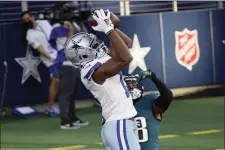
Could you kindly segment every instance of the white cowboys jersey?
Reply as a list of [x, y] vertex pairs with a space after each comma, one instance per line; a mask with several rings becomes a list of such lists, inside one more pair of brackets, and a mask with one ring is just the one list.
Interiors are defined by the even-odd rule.
[[88, 63], [82, 68], [81, 73], [81, 79], [86, 88], [91, 91], [91, 92], [94, 96], [100, 103], [102, 108], [102, 115], [104, 119], [104, 120], [109, 121], [115, 120], [128, 119], [134, 117], [137, 113], [135, 108], [134, 108], [132, 99], [130, 94], [124, 81], [122, 76], [122, 72], [110, 78], [106, 79], [104, 83], [100, 85], [94, 82], [91, 77], [95, 69], [96, 69], [108, 60], [110, 59], [110, 56], [106, 55], [106, 56], [94, 60]]

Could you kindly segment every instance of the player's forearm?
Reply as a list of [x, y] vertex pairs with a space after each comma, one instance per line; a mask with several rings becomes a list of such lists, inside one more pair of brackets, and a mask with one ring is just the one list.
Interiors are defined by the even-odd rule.
[[161, 97], [168, 98], [172, 99], [173, 95], [172, 91], [168, 88], [164, 82], [158, 79], [156, 75], [152, 72], [151, 77], [151, 79], [154, 83], [159, 91]]
[[155, 84], [158, 90], [159, 90], [160, 96], [157, 100], [156, 102], [155, 100], [155, 105], [159, 108], [160, 108], [162, 114], [165, 110], [167, 110], [172, 101], [173, 95], [172, 91], [164, 84], [166, 83], [164, 83], [158, 79], [154, 73], [151, 74], [151, 79]]
[[42, 46], [40, 46], [35, 49], [41, 53], [41, 55], [42, 55], [46, 57], [50, 60], [52, 59], [50, 55], [44, 50]]
[[124, 42], [128, 47], [129, 49], [131, 47], [132, 41], [127, 35], [118, 29], [115, 29], [115, 30], [119, 35]]
[[114, 30], [115, 31], [111, 31], [113, 32], [108, 35], [108, 36], [113, 46], [115, 52], [115, 56], [117, 61], [123, 62], [127, 64], [129, 64], [132, 60], [133, 58], [128, 49], [128, 48], [117, 32]]
[[172, 95], [172, 93], [170, 89], [168, 88], [167, 88], [166, 84], [162, 82], [162, 81], [158, 79], [154, 72], [150, 71], [152, 70], [149, 70], [145, 71], [138, 72], [140, 73], [138, 75], [137, 73], [139, 81], [141, 81], [147, 78], [150, 78], [154, 83], [159, 91], [161, 96], [165, 97], [169, 96], [170, 98]]

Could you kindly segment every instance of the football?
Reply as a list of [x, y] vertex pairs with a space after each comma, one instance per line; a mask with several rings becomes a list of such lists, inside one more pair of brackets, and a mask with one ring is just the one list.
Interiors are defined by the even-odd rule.
[[[110, 13], [110, 17], [113, 24], [114, 24], [114, 28], [117, 28], [120, 24], [120, 19], [117, 17], [119, 16], [117, 16], [111, 12]], [[97, 22], [93, 19], [92, 15], [90, 15], [87, 21], [90, 26], [97, 26]]]

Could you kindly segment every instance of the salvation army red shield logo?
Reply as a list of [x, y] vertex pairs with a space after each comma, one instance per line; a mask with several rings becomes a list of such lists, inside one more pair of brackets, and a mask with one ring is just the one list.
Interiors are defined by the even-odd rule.
[[200, 55], [200, 50], [198, 40], [198, 32], [197, 30], [193, 30], [191, 31], [186, 28], [184, 30], [180, 32], [181, 31], [176, 31], [175, 34], [175, 40], [176, 45], [175, 52], [176, 58], [179, 64], [185, 67], [190, 71], [192, 70], [193, 65], [194, 65], [198, 62]]

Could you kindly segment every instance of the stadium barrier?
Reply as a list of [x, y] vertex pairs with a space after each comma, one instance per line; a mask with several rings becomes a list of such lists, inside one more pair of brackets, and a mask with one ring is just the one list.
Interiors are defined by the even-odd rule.
[[[188, 11], [175, 13], [171, 12], [163, 13], [135, 15], [121, 17], [121, 24], [120, 29], [130, 36], [133, 41], [131, 51], [134, 56], [134, 62], [124, 69], [123, 73], [137, 73], [142, 69], [144, 70], [150, 68], [171, 88], [182, 88], [213, 85], [225, 83], [225, 75], [224, 71], [225, 65], [224, 61], [225, 51], [225, 9], [216, 9], [214, 10]], [[1, 47], [0, 51], [0, 81], [0, 99], [4, 100], [4, 106], [41, 103], [47, 101], [48, 97], [48, 86], [49, 80], [48, 71], [40, 61], [38, 54], [34, 51], [30, 51], [25, 40], [25, 34], [20, 24], [11, 24], [7, 25], [0, 25], [0, 43]], [[88, 99], [92, 97], [90, 93], [86, 90], [80, 80], [77, 99]], [[156, 90], [151, 81], [144, 82], [145, 91]], [[108, 44], [106, 37], [102, 33], [98, 36]]]

